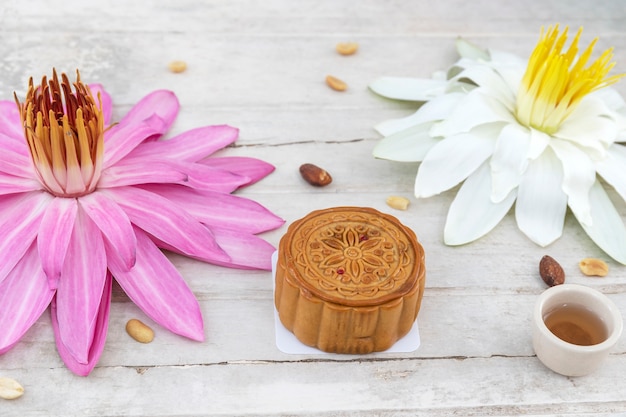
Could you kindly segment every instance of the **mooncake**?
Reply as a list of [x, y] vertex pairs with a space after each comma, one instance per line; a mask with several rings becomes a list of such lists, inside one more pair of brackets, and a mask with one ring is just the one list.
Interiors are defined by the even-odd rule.
[[367, 207], [336, 207], [315, 211], [292, 223], [280, 241], [275, 272], [275, 305], [282, 323], [301, 343], [331, 353], [362, 354], [387, 350], [399, 339], [408, 333], [414, 324], [420, 307], [425, 281], [425, 258], [424, 251], [414, 232], [392, 216]]

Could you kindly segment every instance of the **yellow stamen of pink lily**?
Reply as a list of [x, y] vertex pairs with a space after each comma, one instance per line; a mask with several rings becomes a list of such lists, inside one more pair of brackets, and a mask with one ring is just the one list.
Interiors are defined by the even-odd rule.
[[586, 67], [598, 38], [593, 40], [582, 54], [578, 57], [578, 44], [582, 31], [581, 27], [567, 50], [562, 51], [567, 40], [568, 27], [560, 35], [558, 25], [541, 31], [540, 39], [530, 57], [527, 68], [518, 92], [517, 101], [516, 117], [521, 124], [531, 127], [549, 134], [554, 134], [587, 94], [613, 84], [626, 74], [607, 76], [609, 72], [614, 66], [612, 48], [607, 49], [592, 63]]
[[21, 104], [16, 98], [26, 139], [35, 169], [43, 186], [52, 194], [59, 197], [77, 197], [93, 192], [100, 177], [104, 148], [104, 118], [100, 99], [97, 105], [88, 87], [80, 81], [79, 73], [72, 93], [72, 85], [66, 75], [62, 74], [61, 84], [55, 71], [50, 81], [44, 76], [40, 86], [35, 87], [31, 77], [25, 102]]

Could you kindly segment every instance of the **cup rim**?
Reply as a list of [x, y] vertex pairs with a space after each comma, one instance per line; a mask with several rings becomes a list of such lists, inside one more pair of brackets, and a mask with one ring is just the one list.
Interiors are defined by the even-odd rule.
[[[535, 304], [533, 319], [538, 330], [558, 345], [564, 348], [580, 352], [588, 352], [599, 351], [610, 348], [615, 345], [621, 336], [623, 329], [623, 322], [622, 317], [615, 303], [603, 293], [593, 288], [578, 284], [561, 284], [549, 288], [541, 293]], [[563, 340], [551, 332], [544, 322], [543, 315], [543, 307], [546, 301], [555, 294], [564, 291], [573, 291], [586, 294], [599, 300], [606, 306], [610, 314], [613, 318], [613, 326], [608, 329], [609, 335], [603, 342], [592, 345], [577, 345]]]

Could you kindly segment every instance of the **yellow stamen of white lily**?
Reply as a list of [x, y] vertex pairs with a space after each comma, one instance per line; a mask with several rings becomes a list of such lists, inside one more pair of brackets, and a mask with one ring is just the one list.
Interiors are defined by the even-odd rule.
[[595, 61], [585, 68], [598, 38], [593, 40], [584, 52], [578, 57], [578, 42], [582, 32], [581, 27], [566, 52], [562, 52], [567, 39], [568, 27], [560, 34], [557, 25], [549, 28], [546, 32], [542, 29], [539, 41], [531, 55], [527, 68], [518, 92], [517, 101], [516, 117], [521, 124], [534, 128], [549, 134], [554, 134], [587, 94], [615, 83], [625, 74], [606, 76], [614, 66], [612, 48], [605, 50]]
[[97, 104], [88, 87], [80, 81], [79, 73], [74, 84], [74, 92], [66, 75], [62, 73], [62, 82], [60, 82], [55, 71], [49, 83], [45, 76], [40, 85], [35, 87], [31, 77], [25, 102], [22, 104], [16, 99], [30, 152], [35, 169], [42, 184], [47, 191], [59, 197], [77, 197], [93, 192], [100, 177], [104, 148], [104, 120], [101, 101]]

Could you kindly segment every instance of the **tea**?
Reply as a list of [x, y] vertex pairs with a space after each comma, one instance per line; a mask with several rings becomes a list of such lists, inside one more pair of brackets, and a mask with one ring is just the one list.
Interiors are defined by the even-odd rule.
[[544, 321], [546, 325], [551, 332], [561, 339], [569, 343], [579, 345], [586, 346], [598, 344], [604, 341], [608, 336], [608, 332], [605, 324], [601, 318], [582, 305], [568, 303], [557, 307], [549, 311], [544, 317]]

